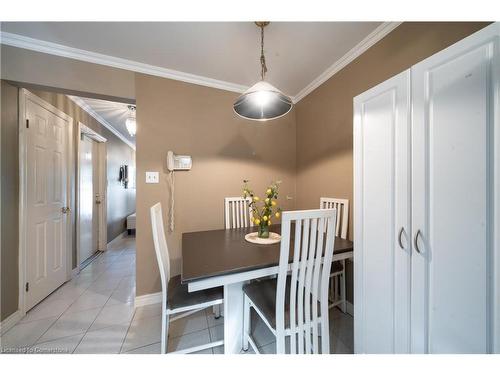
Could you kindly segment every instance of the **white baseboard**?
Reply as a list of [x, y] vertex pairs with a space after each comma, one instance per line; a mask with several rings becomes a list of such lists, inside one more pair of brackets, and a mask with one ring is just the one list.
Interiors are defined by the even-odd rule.
[[143, 306], [148, 305], [160, 303], [162, 302], [162, 295], [161, 291], [156, 293], [148, 294], [135, 297], [135, 307]]
[[108, 241], [107, 246], [109, 246], [113, 244], [121, 239], [122, 239], [127, 236], [127, 230], [125, 230], [125, 231], [121, 233], [109, 242]]
[[346, 313], [352, 316], [354, 316], [354, 307], [352, 303], [348, 301], [346, 303]]
[[20, 310], [18, 310], [12, 314], [8, 317], [2, 321], [0, 323], [0, 334], [2, 334], [6, 332], [11, 328], [18, 322], [21, 320], [22, 316]]

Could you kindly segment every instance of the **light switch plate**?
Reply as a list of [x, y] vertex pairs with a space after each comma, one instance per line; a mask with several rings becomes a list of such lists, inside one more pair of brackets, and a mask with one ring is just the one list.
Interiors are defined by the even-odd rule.
[[146, 183], [151, 184], [155, 183], [159, 183], [159, 172], [149, 171], [147, 171], [146, 174]]

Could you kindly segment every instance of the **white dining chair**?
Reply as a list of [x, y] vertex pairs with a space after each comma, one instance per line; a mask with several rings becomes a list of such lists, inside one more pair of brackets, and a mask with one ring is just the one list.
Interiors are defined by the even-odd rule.
[[[251, 335], [250, 313], [253, 308], [275, 336], [277, 354], [289, 353], [296, 354], [329, 354], [328, 282], [332, 263], [335, 237], [336, 209], [326, 210], [288, 211], [282, 213], [282, 223], [278, 278], [253, 282], [244, 286], [244, 318], [243, 349], [248, 351], [249, 343], [256, 353], [260, 353]], [[285, 336], [290, 338], [289, 345], [285, 345]], [[294, 234], [291, 238], [291, 230]]]
[[[252, 211], [249, 205], [252, 202], [250, 197], [245, 198], [240, 196], [241, 197], [226, 197], [224, 201], [224, 210], [225, 214], [224, 218], [225, 224], [225, 229], [242, 228], [253, 226], [253, 216]], [[216, 320], [221, 316], [221, 305], [213, 306], [213, 312]]]
[[252, 202], [250, 197], [245, 198], [241, 197], [225, 197], [225, 229], [239, 228], [243, 228], [253, 226], [252, 217], [253, 219], [252, 211], [249, 205]]
[[[181, 275], [170, 277], [170, 259], [164, 229], [161, 204], [158, 203], [150, 208], [153, 238], [156, 255], [159, 267], [162, 289], [162, 320], [161, 343], [161, 354], [167, 353], [168, 334], [169, 324], [178, 319], [185, 317], [209, 307], [222, 304], [223, 300], [223, 290], [221, 287], [194, 292], [188, 292], [187, 285], [181, 283]], [[221, 340], [215, 342], [185, 349], [173, 352], [178, 354], [195, 352], [218, 346], [223, 345], [225, 341]]]
[[[330, 281], [330, 297], [331, 303], [329, 307], [340, 306], [342, 312], [346, 313], [346, 290], [345, 267], [345, 260], [335, 261], [332, 267], [332, 271]], [[335, 229], [336, 236], [347, 239], [348, 218], [349, 212], [349, 199], [330, 198], [322, 197], [320, 199], [320, 209], [330, 209], [334, 208], [337, 210], [336, 225], [336, 231]]]

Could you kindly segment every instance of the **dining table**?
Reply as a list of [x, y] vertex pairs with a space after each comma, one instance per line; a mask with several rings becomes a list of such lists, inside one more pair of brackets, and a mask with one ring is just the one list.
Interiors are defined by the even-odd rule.
[[[245, 239], [245, 235], [256, 231], [255, 227], [211, 230], [182, 233], [182, 259], [181, 282], [187, 284], [189, 292], [218, 287], [223, 287], [224, 299], [224, 354], [236, 354], [241, 352], [243, 344], [243, 316], [244, 300], [243, 285], [253, 280], [278, 274], [278, 268], [280, 252], [280, 243], [262, 245], [249, 242]], [[333, 261], [349, 259], [353, 257], [353, 242], [336, 236], [334, 243]], [[270, 225], [270, 232], [281, 233], [281, 225]]]

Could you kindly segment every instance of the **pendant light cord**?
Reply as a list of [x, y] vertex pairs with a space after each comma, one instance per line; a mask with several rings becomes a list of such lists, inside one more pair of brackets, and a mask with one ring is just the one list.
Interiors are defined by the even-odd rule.
[[264, 53], [264, 26], [266, 25], [262, 25], [260, 26], [261, 30], [261, 55], [260, 59], [261, 65], [261, 78], [263, 82], [265, 75], [267, 71], [267, 68]]

